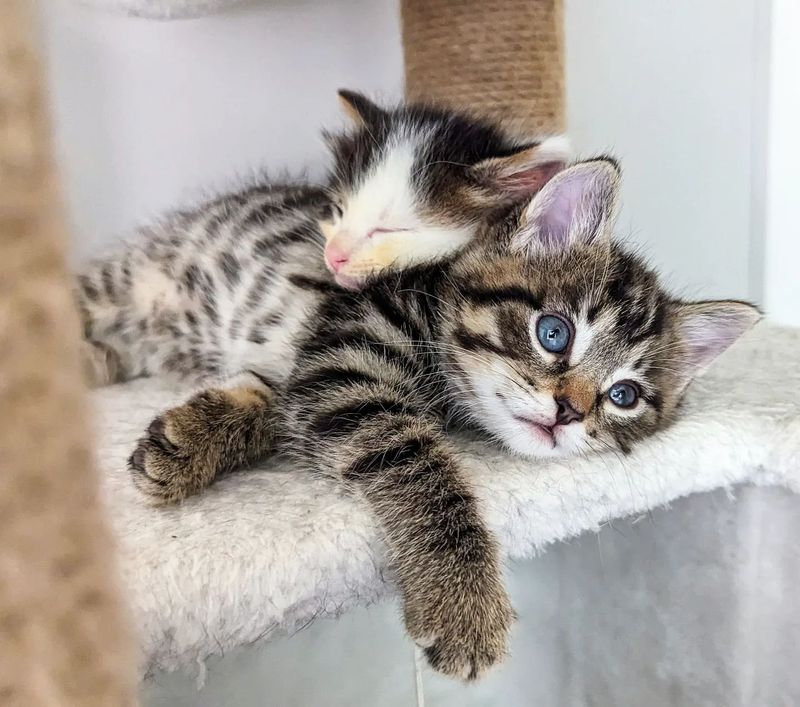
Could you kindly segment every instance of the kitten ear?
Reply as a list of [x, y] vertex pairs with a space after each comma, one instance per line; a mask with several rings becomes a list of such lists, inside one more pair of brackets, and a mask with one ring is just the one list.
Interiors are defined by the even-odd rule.
[[729, 300], [690, 303], [681, 303], [677, 305], [677, 333], [681, 338], [684, 348], [684, 355], [681, 368], [683, 386], [687, 385], [695, 376], [707, 368], [713, 361], [757, 322], [762, 316], [755, 306], [744, 302]]
[[386, 112], [376, 104], [360, 93], [344, 89], [340, 89], [337, 93], [339, 98], [340, 104], [347, 117], [359, 126], [369, 126], [373, 125], [381, 120], [386, 116]]
[[573, 155], [569, 140], [564, 136], [554, 136], [545, 139], [539, 143], [522, 147], [511, 155], [490, 158], [479, 162], [469, 169], [470, 175], [480, 189], [480, 195], [497, 204], [498, 198], [506, 197], [508, 200], [518, 202], [539, 191], [551, 178], [568, 164]]
[[608, 158], [599, 158], [574, 165], [556, 174], [531, 201], [524, 215], [524, 223], [512, 241], [512, 247], [525, 251], [539, 247], [560, 250], [577, 243], [589, 244], [601, 239], [609, 238], [616, 218], [620, 176], [620, 171], [616, 162]]

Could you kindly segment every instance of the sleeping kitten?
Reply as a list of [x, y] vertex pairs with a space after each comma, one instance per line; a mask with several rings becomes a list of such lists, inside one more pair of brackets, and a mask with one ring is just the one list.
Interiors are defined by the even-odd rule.
[[362, 128], [355, 132], [326, 137], [335, 159], [329, 191], [333, 200], [332, 219], [321, 224], [326, 239], [325, 260], [339, 285], [357, 289], [367, 276], [391, 267], [397, 269], [421, 263], [429, 263], [459, 250], [471, 241], [482, 224], [492, 223], [508, 213], [509, 208], [526, 200], [571, 159], [570, 147], [565, 137], [553, 137], [540, 141], [507, 137], [498, 127], [457, 113], [424, 106], [403, 106], [393, 111], [385, 111], [358, 94], [343, 91], [339, 94], [350, 117]]
[[[328, 138], [334, 165], [327, 189], [304, 185], [262, 184], [216, 199], [191, 211], [178, 212], [145, 230], [118, 254], [94, 262], [78, 277], [77, 296], [83, 316], [89, 378], [97, 385], [165, 371], [202, 377], [231, 374], [257, 359], [273, 359], [297, 333], [294, 324], [312, 304], [317, 290], [333, 286], [325, 264], [342, 287], [358, 288], [369, 274], [391, 267], [400, 268], [441, 258], [462, 248], [540, 188], [570, 157], [563, 137], [538, 141], [508, 135], [495, 125], [451, 111], [410, 104], [386, 111], [358, 94], [342, 90], [339, 97], [356, 128]], [[286, 376], [292, 364], [291, 354], [272, 376]]]
[[[360, 492], [382, 527], [402, 598], [407, 632], [423, 647], [431, 666], [451, 676], [473, 679], [504, 656], [513, 613], [502, 582], [497, 544], [482, 520], [471, 486], [444, 432], [444, 421], [454, 416], [478, 426], [510, 450], [531, 457], [555, 457], [606, 449], [627, 452], [635, 443], [670, 424], [688, 382], [759, 318], [752, 305], [731, 301], [687, 303], [672, 299], [661, 287], [654, 272], [610, 239], [617, 202], [618, 172], [615, 163], [600, 158], [561, 171], [529, 203], [495, 226], [493, 234], [437, 266], [418, 266], [372, 278], [359, 294], [317, 285], [301, 289], [308, 297], [299, 321], [275, 358], [250, 361], [259, 372], [197, 395], [153, 421], [129, 460], [135, 484], [144, 493], [158, 501], [173, 501], [195, 492], [223, 473], [260, 460], [276, 448], [293, 454], [304, 467], [342, 479]], [[269, 371], [284, 371], [287, 358], [294, 362], [282, 386], [268, 382]]]

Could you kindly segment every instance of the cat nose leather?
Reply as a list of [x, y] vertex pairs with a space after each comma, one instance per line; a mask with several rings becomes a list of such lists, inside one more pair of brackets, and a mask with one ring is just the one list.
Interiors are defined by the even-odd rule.
[[562, 425], [566, 425], [574, 421], [582, 421], [585, 415], [574, 408], [569, 398], [561, 396], [555, 398], [557, 406], [556, 419], [556, 424]]
[[329, 244], [325, 250], [325, 258], [328, 265], [332, 271], [338, 273], [341, 268], [349, 261], [349, 255], [344, 251], [333, 245]]

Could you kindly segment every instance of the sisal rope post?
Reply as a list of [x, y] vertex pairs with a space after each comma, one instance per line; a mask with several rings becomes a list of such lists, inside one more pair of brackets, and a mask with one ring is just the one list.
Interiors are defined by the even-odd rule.
[[0, 4], [0, 704], [11, 707], [127, 707], [136, 701], [136, 664], [117, 584], [111, 535], [102, 513], [89, 436], [85, 395], [79, 361], [79, 325], [69, 291], [63, 250], [64, 230], [59, 216], [40, 70], [37, 62], [30, 6], [25, 0], [3, 0]]
[[432, 100], [453, 106], [470, 108], [478, 113], [501, 119], [511, 119], [530, 132], [549, 133], [563, 131], [565, 122], [562, 0], [402, 0], [402, 18], [405, 65], [406, 97], [411, 100]]

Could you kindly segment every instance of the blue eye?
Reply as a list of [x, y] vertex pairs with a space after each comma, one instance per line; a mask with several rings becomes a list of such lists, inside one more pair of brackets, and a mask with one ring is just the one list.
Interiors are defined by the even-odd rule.
[[562, 353], [567, 350], [571, 337], [571, 326], [563, 319], [554, 315], [544, 315], [538, 320], [537, 327], [537, 337], [540, 343], [545, 350], [552, 353]]
[[619, 382], [612, 385], [608, 391], [608, 397], [613, 404], [621, 408], [631, 408], [637, 401], [639, 396], [639, 392], [634, 384], [625, 382]]

